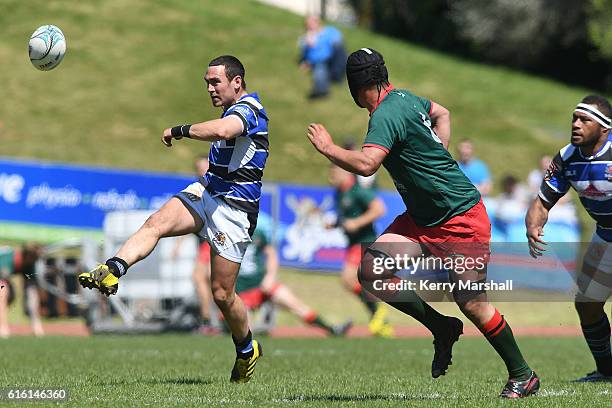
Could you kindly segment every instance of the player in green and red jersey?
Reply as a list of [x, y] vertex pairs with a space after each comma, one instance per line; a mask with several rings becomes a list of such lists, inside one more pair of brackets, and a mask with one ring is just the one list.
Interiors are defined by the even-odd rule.
[[[349, 56], [347, 63], [347, 77], [350, 90], [356, 104], [370, 111], [368, 131], [361, 151], [349, 151], [335, 144], [326, 129], [321, 124], [311, 124], [308, 129], [308, 138], [317, 150], [338, 166], [357, 174], [372, 175], [382, 164], [390, 174], [407, 208], [366, 251], [359, 274], [362, 284], [370, 283], [370, 291], [376, 281], [394, 279], [395, 270], [377, 271], [375, 267], [380, 258], [410, 257], [416, 258], [428, 253], [457, 262], [459, 260], [485, 261], [484, 267], [463, 271], [449, 271], [451, 281], [481, 282], [486, 276], [486, 262], [489, 256], [490, 222], [478, 191], [461, 171], [447, 149], [450, 137], [450, 112], [441, 105], [413, 94], [406, 90], [394, 88], [388, 81], [388, 72], [381, 54], [369, 48], [362, 48]], [[453, 292], [460, 309], [481, 331], [503, 360], [508, 370], [509, 378], [500, 395], [505, 398], [519, 398], [535, 394], [539, 388], [539, 379], [524, 360], [509, 326], [497, 310], [487, 300], [486, 291]], [[458, 319], [440, 314], [410, 290], [400, 293], [405, 300], [397, 301], [379, 291], [374, 293], [395, 308], [415, 318], [429, 329], [434, 337], [434, 358], [432, 364], [432, 374], [434, 378], [444, 375], [451, 361], [453, 345], [462, 333], [463, 323]]]
[[361, 260], [362, 249], [360, 245], [374, 242], [377, 237], [373, 223], [385, 214], [385, 207], [383, 201], [377, 197], [374, 189], [361, 186], [353, 174], [332, 163], [329, 173], [330, 184], [336, 189], [335, 196], [335, 205], [338, 216], [336, 226], [343, 229], [348, 240], [348, 245], [341, 274], [341, 279], [345, 288], [355, 294], [366, 307], [371, 315], [368, 328], [373, 335], [384, 337], [393, 337], [394, 331], [392, 326], [386, 321], [387, 309], [383, 303], [378, 302], [362, 287], [357, 278], [357, 273]]

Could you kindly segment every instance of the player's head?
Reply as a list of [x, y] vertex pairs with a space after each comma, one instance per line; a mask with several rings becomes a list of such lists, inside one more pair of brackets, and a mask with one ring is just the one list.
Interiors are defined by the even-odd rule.
[[331, 162], [328, 177], [330, 185], [336, 188], [342, 188], [354, 184], [355, 180], [355, 175], [351, 173], [332, 163]]
[[207, 89], [211, 97], [213, 105], [217, 107], [221, 106], [228, 107], [233, 103], [246, 88], [245, 75], [245, 70], [243, 65], [236, 57], [229, 55], [223, 55], [212, 60], [209, 64], [205, 76], [205, 80], [207, 84]]
[[209, 167], [209, 161], [208, 156], [204, 155], [199, 155], [195, 160], [195, 167], [196, 173], [199, 177], [203, 175], [208, 171]]
[[584, 98], [576, 107], [573, 113], [571, 141], [572, 145], [585, 147], [594, 146], [601, 140], [608, 137], [612, 124], [612, 107], [607, 99], [598, 95], [589, 95]]
[[388, 72], [382, 55], [373, 49], [369, 48], [362, 48], [354, 52], [348, 57], [346, 67], [346, 74], [350, 91], [353, 98], [356, 104], [364, 109], [365, 105], [365, 96], [364, 92], [369, 89], [374, 88], [378, 91], [378, 98], [384, 87], [389, 86], [388, 76]]

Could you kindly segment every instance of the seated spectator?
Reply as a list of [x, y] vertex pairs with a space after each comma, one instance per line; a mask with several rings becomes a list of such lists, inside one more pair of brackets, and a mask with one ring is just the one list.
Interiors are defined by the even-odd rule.
[[344, 73], [347, 55], [343, 43], [342, 33], [334, 27], [330, 26], [322, 26], [319, 16], [310, 15], [306, 19], [305, 24], [306, 32], [300, 39], [300, 64], [303, 69], [311, 72], [313, 85], [309, 98], [313, 99], [326, 96], [329, 92], [330, 81], [340, 82], [344, 76]]
[[489, 171], [487, 165], [480, 160], [474, 157], [474, 148], [472, 142], [466, 138], [457, 146], [458, 158], [457, 162], [459, 167], [470, 180], [477, 188], [483, 197], [488, 195], [490, 192], [492, 187], [492, 183]]

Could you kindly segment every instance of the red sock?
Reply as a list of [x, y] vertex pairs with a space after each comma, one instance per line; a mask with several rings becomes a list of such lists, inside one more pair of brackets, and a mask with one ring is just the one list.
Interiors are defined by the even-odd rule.
[[317, 319], [318, 315], [317, 314], [314, 310], [311, 310], [305, 315], [303, 319], [304, 323], [309, 324], [309, 325], [314, 323]]
[[495, 312], [489, 322], [485, 324], [483, 328], [480, 329], [483, 334], [488, 338], [494, 337], [500, 333], [506, 326], [506, 321], [496, 308]]

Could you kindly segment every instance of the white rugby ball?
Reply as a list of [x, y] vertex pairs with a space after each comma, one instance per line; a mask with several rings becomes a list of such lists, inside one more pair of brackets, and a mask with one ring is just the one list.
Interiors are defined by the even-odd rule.
[[34, 31], [29, 41], [29, 57], [33, 65], [39, 70], [48, 71], [53, 69], [59, 65], [65, 55], [66, 47], [66, 41], [63, 32], [57, 26], [51, 25], [43, 25]]

